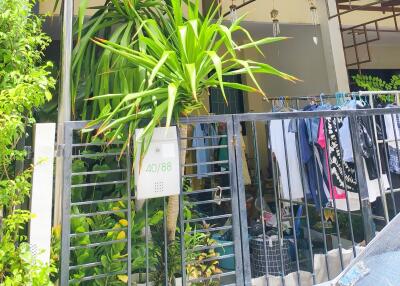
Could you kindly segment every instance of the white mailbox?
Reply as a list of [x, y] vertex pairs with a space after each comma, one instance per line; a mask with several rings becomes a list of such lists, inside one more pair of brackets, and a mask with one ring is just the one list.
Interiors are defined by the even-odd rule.
[[[179, 152], [177, 129], [174, 125], [168, 128], [164, 127], [155, 128], [151, 142], [139, 169], [139, 156], [137, 156], [135, 163], [135, 182], [137, 193], [137, 199], [141, 200], [145, 199], [175, 195], [180, 194], [180, 175]], [[139, 144], [135, 146], [137, 154], [140, 154], [142, 146]], [[143, 129], [137, 129], [135, 133], [136, 139], [143, 131]]]

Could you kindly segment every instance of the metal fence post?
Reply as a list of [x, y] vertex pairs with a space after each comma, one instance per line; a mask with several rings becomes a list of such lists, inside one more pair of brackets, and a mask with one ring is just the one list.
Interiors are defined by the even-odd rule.
[[[70, 121], [71, 117], [71, 64], [73, 41], [73, 12], [74, 0], [64, 0], [62, 4], [62, 16], [61, 61], [60, 91], [58, 111], [57, 130], [57, 146], [61, 146], [65, 143], [63, 135], [64, 135], [63, 126], [64, 128], [64, 122]], [[53, 225], [57, 225], [61, 223], [62, 201], [63, 175], [64, 172], [63, 167], [64, 166], [62, 157], [56, 158], [55, 181], [54, 216]]]
[[361, 201], [361, 207], [364, 229], [366, 242], [368, 243], [374, 238], [375, 234], [375, 227], [372, 215], [371, 204], [369, 200], [369, 195], [365, 172], [364, 167], [364, 160], [362, 155], [360, 134], [359, 133], [357, 118], [356, 116], [352, 115], [349, 119], [351, 134], [353, 134], [353, 138], [352, 142], [354, 155], [354, 160], [356, 168], [357, 180], [359, 188], [359, 193]]
[[130, 140], [127, 147], [126, 152], [126, 164], [127, 188], [127, 203], [128, 203], [127, 207], [128, 211], [127, 216], [128, 220], [128, 224], [127, 239], [128, 239], [127, 246], [128, 258], [127, 267], [128, 281], [128, 285], [132, 285], [132, 224], [134, 223], [132, 217], [132, 204], [131, 181], [131, 173], [132, 175], [131, 166], [131, 157], [130, 159], [131, 154], [134, 154], [134, 152], [131, 153], [131, 149], [134, 144], [131, 145], [132, 140]]
[[[232, 186], [236, 183], [236, 187], [232, 189], [237, 191], [232, 193], [232, 198], [239, 200], [232, 207], [237, 204], [238, 210], [237, 214], [240, 216], [235, 220], [240, 223], [241, 254], [243, 266], [241, 270], [236, 267], [238, 275], [243, 270], [243, 285], [251, 285], [251, 274], [250, 255], [249, 246], [248, 229], [246, 204], [245, 189], [243, 179], [243, 173], [241, 143], [241, 128], [240, 121], [236, 120], [235, 116], [232, 116], [233, 120], [233, 130], [231, 130], [233, 133], [233, 144], [229, 144], [235, 149], [235, 160], [231, 160], [230, 164], [232, 172], [236, 172], [237, 182], [230, 182]], [[229, 120], [228, 122], [228, 128], [229, 126]], [[230, 130], [228, 129], [228, 135]], [[235, 237], [239, 237], [236, 234]], [[235, 243], [236, 246], [236, 240]]]
[[71, 184], [72, 162], [72, 129], [70, 125], [64, 124], [63, 128], [64, 132], [65, 146], [63, 153], [61, 156], [63, 160], [63, 171], [64, 169], [63, 177], [62, 200], [62, 222], [61, 253], [60, 281], [60, 286], [65, 286], [69, 285], [69, 277], [70, 255], [70, 229], [71, 221], [70, 223], [71, 201]]

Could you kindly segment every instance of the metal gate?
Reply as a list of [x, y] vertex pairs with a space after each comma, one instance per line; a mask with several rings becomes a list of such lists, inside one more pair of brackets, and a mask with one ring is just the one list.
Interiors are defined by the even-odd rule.
[[[258, 220], [264, 221], [264, 213], [273, 212], [276, 216], [276, 225], [272, 235], [266, 223], [259, 224], [257, 235], [251, 232], [252, 228], [258, 228], [247, 224], [247, 219], [241, 219], [243, 260], [243, 277], [246, 285], [285, 285], [308, 286], [325, 282], [336, 277], [360, 251], [360, 246], [371, 241], [376, 231], [380, 231], [398, 212], [399, 190], [389, 171], [389, 160], [399, 159], [400, 153], [389, 155], [388, 149], [389, 143], [397, 145], [400, 138], [396, 132], [389, 141], [382, 128], [383, 121], [397, 131], [400, 126], [398, 120], [399, 108], [378, 109], [293, 112], [247, 114], [233, 115], [234, 138], [240, 138], [242, 134], [242, 125], [246, 126], [247, 147], [253, 148], [253, 157], [249, 159], [255, 165], [252, 185], [254, 194], [259, 200], [259, 211]], [[303, 121], [305, 130], [314, 130], [306, 126], [313, 119], [324, 123], [318, 126], [323, 134], [327, 155], [324, 163], [318, 163], [315, 154], [308, 158], [315, 168], [322, 164], [326, 164], [328, 188], [328, 202], [322, 202], [321, 198], [324, 191], [323, 181], [316, 180], [317, 203], [306, 193], [308, 189], [304, 150], [300, 145], [301, 125]], [[343, 119], [348, 119], [349, 133], [347, 146], [354, 160], [351, 167], [355, 171], [351, 175], [355, 185], [350, 184], [348, 169], [350, 165], [336, 158], [343, 158], [343, 151], [338, 138], [339, 124], [343, 124]], [[246, 186], [243, 176], [238, 175], [238, 183], [241, 218], [250, 216], [246, 211], [245, 192], [252, 190]], [[244, 167], [240, 158], [241, 142], [236, 139], [235, 150], [236, 154], [237, 174], [242, 174]], [[332, 187], [335, 182], [334, 176], [343, 176], [343, 196], [336, 194], [337, 189]], [[271, 185], [269, 190], [265, 185], [261, 175], [267, 164], [271, 175]], [[375, 181], [376, 197], [371, 201], [371, 181]], [[365, 154], [366, 143], [365, 139], [367, 130], [369, 134], [369, 154]], [[295, 180], [292, 166], [298, 166], [299, 180]], [[369, 179], [370, 168], [375, 170], [375, 179]], [[356, 202], [350, 197], [350, 193], [357, 195]], [[335, 147], [338, 153], [328, 153]], [[296, 136], [296, 140], [289, 143], [289, 139]], [[265, 204], [269, 194], [272, 200]], [[316, 231], [316, 224], [320, 224], [320, 229]], [[285, 195], [285, 183], [288, 187]], [[285, 224], [291, 226], [285, 230]], [[259, 154], [263, 149], [265, 154]], [[288, 137], [291, 132], [293, 137]]]
[[[199, 117], [181, 120], [180, 126], [186, 125], [189, 129], [188, 137], [179, 139], [186, 144], [185, 160], [181, 159], [184, 169], [182, 189], [179, 199], [179, 214], [175, 241], [167, 242], [167, 212], [168, 198], [151, 199], [144, 201], [136, 201], [131, 164], [133, 141], [124, 149], [124, 142], [118, 141], [108, 142], [103, 138], [89, 140], [95, 133], [96, 129], [86, 130], [87, 122], [69, 122], [65, 124], [65, 146], [63, 146], [64, 173], [61, 272], [61, 285], [212, 285], [216, 282], [223, 285], [244, 285], [242, 254], [241, 231], [246, 231], [239, 208], [239, 202], [244, 194], [238, 193], [234, 142], [235, 142], [232, 116]], [[198, 127], [203, 132], [200, 137]], [[198, 153], [205, 155], [201, 159]]]
[[[184, 169], [182, 180], [175, 241], [167, 241], [168, 197], [143, 201], [136, 200], [131, 165], [133, 142], [122, 152], [124, 141], [107, 142], [104, 138], [87, 141], [97, 130], [85, 130], [87, 122], [68, 122], [65, 126], [63, 216], [62, 237], [61, 285], [256, 285], [261, 282], [271, 286], [270, 280], [285, 283], [287, 274], [300, 286], [314, 285], [320, 282], [315, 265], [317, 260], [327, 269], [322, 269], [329, 280], [339, 273], [332, 272], [331, 251], [337, 249], [337, 271], [343, 269], [352, 257], [357, 255], [358, 243], [368, 241], [396, 214], [400, 200], [400, 181], [394, 183], [388, 170], [389, 160], [388, 143], [399, 145], [400, 140], [396, 131], [390, 141], [377, 131], [377, 123], [385, 121], [396, 130], [400, 125], [395, 119], [399, 112], [398, 108], [381, 109], [249, 114], [208, 116], [182, 119], [179, 125], [188, 127], [189, 133], [181, 138], [181, 165]], [[286, 121], [292, 121], [292, 128], [298, 130], [301, 121], [316, 118], [329, 120], [332, 128], [337, 130], [340, 120], [347, 117], [351, 132], [350, 143], [354, 159], [354, 175], [358, 196], [358, 210], [350, 210], [348, 192], [350, 186], [344, 181], [344, 208], [337, 205], [339, 201], [333, 196], [328, 204], [316, 204], [304, 193], [301, 199], [294, 197], [291, 181], [293, 176], [287, 169], [287, 179], [280, 174], [291, 164], [304, 164], [299, 146], [289, 147], [285, 136], [280, 143], [286, 168], [280, 170], [268, 149], [272, 138], [279, 135], [268, 131], [270, 122], [278, 122], [284, 133], [287, 129]], [[254, 227], [248, 223], [250, 211], [248, 193], [259, 199], [259, 213], [255, 219], [264, 220], [264, 197], [269, 194], [276, 217], [279, 244], [275, 245], [266, 239], [268, 231], [263, 223], [258, 253], [251, 249], [252, 242], [258, 240], [248, 231]], [[378, 200], [370, 202], [367, 183], [368, 175], [364, 170], [365, 157], [359, 132], [360, 125], [371, 130], [370, 163], [375, 166]], [[271, 163], [271, 188], [265, 186], [261, 175], [265, 166]], [[244, 171], [248, 160], [254, 166], [249, 188]], [[254, 157], [245, 159], [243, 148], [243, 135]], [[302, 167], [299, 186], [305, 193], [305, 173]], [[282, 196], [282, 185], [286, 179], [289, 188], [289, 197]], [[329, 179], [333, 182], [330, 155], [326, 159]], [[328, 127], [323, 123], [325, 142], [330, 146], [332, 138], [328, 137]], [[287, 221], [291, 226], [291, 233], [282, 233], [282, 227]], [[317, 179], [317, 198], [324, 192]], [[272, 246], [276, 248], [276, 253], [268, 257]], [[275, 271], [273, 275], [269, 272], [271, 260]], [[344, 164], [337, 164], [337, 171], [344, 170]], [[386, 175], [388, 180], [386, 188], [381, 183]], [[390, 158], [400, 160], [399, 151]], [[298, 149], [291, 155], [287, 155], [292, 147]], [[338, 157], [344, 150], [338, 149]], [[382, 174], [385, 166], [387, 175]]]

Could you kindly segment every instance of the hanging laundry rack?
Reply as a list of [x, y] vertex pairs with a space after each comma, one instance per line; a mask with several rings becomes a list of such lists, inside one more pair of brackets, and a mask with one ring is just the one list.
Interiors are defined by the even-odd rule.
[[296, 109], [301, 108], [300, 103], [307, 101], [320, 102], [324, 103], [325, 101], [329, 102], [333, 100], [339, 101], [337, 100], [360, 99], [365, 100], [369, 99], [371, 108], [374, 108], [372, 104], [374, 98], [384, 95], [394, 95], [396, 98], [396, 105], [400, 103], [399, 97], [400, 91], [376, 92], [372, 92], [374, 93], [368, 92], [361, 91], [357, 92], [338, 92], [334, 94], [330, 94], [322, 93], [318, 95], [299, 96], [289, 97], [285, 96], [275, 97], [267, 97], [272, 103], [273, 108], [278, 103], [285, 103], [290, 105], [289, 107]]
[[[363, 91], [353, 92], [344, 93], [340, 92], [333, 94], [325, 94], [291, 97], [270, 97], [269, 100], [271, 101], [273, 108], [277, 106], [286, 106], [299, 111], [303, 102], [309, 101], [315, 103], [331, 103], [334, 99], [337, 103], [341, 99], [347, 100], [352, 99], [360, 99], [369, 103], [370, 109], [379, 108], [376, 104], [376, 99], [383, 96], [393, 96], [392, 103], [400, 107], [400, 91], [384, 91], [380, 92]], [[387, 224], [389, 221], [389, 214], [386, 199], [386, 194], [390, 191], [386, 189], [382, 192], [381, 196], [384, 216], [380, 217], [375, 216], [376, 219], [384, 220]], [[375, 116], [372, 116], [373, 134], [374, 136], [375, 146], [380, 146], [378, 145], [388, 143], [388, 140], [383, 139], [378, 139], [378, 133], [377, 122]], [[378, 178], [379, 180], [379, 184], [381, 184], [382, 169], [381, 164], [381, 156], [380, 152], [377, 152], [377, 156], [378, 170], [380, 174]], [[279, 198], [278, 200], [283, 203], [287, 202], [289, 201], [283, 198]], [[400, 188], [390, 190], [393, 192], [399, 192]], [[315, 206], [313, 203], [307, 202], [308, 206]], [[330, 208], [329, 206], [325, 206], [326, 210]], [[400, 139], [400, 134], [398, 134], [399, 138], [394, 139], [396, 140]], [[392, 183], [390, 183], [391, 187]]]

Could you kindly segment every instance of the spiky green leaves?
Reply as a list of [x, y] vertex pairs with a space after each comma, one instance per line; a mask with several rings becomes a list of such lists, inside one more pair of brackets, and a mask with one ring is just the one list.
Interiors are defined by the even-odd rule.
[[[141, 71], [142, 80], [139, 92], [132, 94], [103, 96], [94, 94], [96, 100], [116, 98], [120, 101], [106, 115], [101, 118], [103, 122], [98, 132], [102, 132], [114, 128], [118, 128], [118, 124], [126, 124], [127, 120], [135, 120], [133, 114], [152, 109], [152, 117], [145, 127], [145, 136], [151, 136], [155, 126], [159, 124], [162, 118], [166, 118], [166, 124], [170, 125], [173, 118], [178, 118], [183, 115], [188, 115], [203, 105], [199, 102], [201, 94], [206, 94], [211, 87], [218, 87], [225, 98], [225, 87], [233, 88], [265, 95], [256, 79], [255, 74], [260, 73], [275, 75], [293, 81], [297, 80], [293, 77], [281, 72], [267, 64], [239, 58], [237, 54], [238, 50], [257, 48], [263, 45], [283, 40], [286, 38], [265, 38], [254, 41], [248, 31], [241, 26], [242, 17], [229, 26], [224, 25], [221, 18], [214, 20], [218, 6], [213, 9], [204, 17], [199, 14], [197, 2], [187, 5], [187, 19], [183, 15], [182, 0], [170, 0], [170, 6], [161, 6], [165, 9], [153, 14], [159, 17], [150, 19], [137, 14], [138, 29], [130, 45], [123, 45], [115, 41], [96, 38], [94, 42], [112, 53], [119, 61], [126, 60], [126, 67], [133, 67]], [[252, 85], [224, 82], [224, 76], [234, 74], [249, 75], [252, 80]], [[249, 41], [239, 46], [233, 38], [233, 32], [243, 32]], [[157, 100], [152, 100], [155, 95]]]

